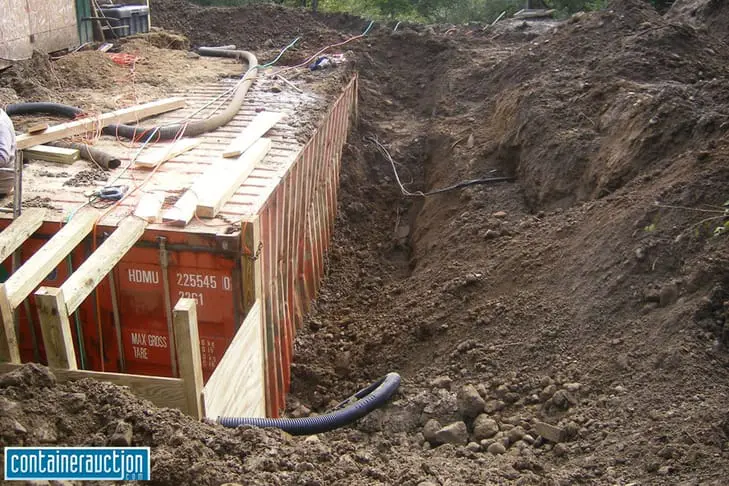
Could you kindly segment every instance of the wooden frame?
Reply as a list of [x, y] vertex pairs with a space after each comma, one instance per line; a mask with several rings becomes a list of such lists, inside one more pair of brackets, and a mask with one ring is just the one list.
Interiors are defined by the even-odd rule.
[[[198, 327], [195, 301], [190, 299], [180, 299], [174, 309], [176, 334], [178, 338], [175, 343], [180, 366], [180, 378], [174, 378], [78, 370], [74, 361], [69, 361], [70, 357], [75, 357], [72, 340], [66, 338], [70, 333], [70, 329], [55, 328], [57, 321], [50, 320], [50, 326], [43, 329], [44, 344], [49, 357], [49, 367], [60, 383], [88, 378], [129, 387], [131, 391], [140, 397], [149, 400], [158, 407], [175, 408], [197, 419], [204, 418], [204, 409], [202, 399], [202, 372], [199, 347], [191, 344], [198, 341]], [[24, 365], [17, 363], [0, 363], [0, 373], [12, 372]], [[62, 300], [62, 292], [58, 289], [50, 289], [45, 300]]]

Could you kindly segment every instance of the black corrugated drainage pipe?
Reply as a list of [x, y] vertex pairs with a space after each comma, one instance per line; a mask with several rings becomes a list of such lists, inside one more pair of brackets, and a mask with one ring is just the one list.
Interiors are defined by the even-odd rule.
[[243, 425], [250, 425], [263, 428], [278, 428], [292, 435], [311, 435], [331, 431], [350, 424], [363, 417], [382, 405], [390, 399], [400, 385], [401, 379], [398, 373], [390, 373], [354, 395], [340, 404], [332, 411], [322, 415], [302, 418], [254, 418], [220, 417], [216, 421], [225, 427], [233, 428]]
[[[176, 124], [154, 127], [148, 127], [124, 125], [110, 125], [103, 128], [102, 133], [133, 140], [137, 140], [146, 134], [151, 135], [156, 131], [151, 140], [171, 140], [178, 137], [184, 128], [183, 136], [195, 136], [212, 131], [230, 122], [238, 113], [243, 103], [245, 97], [257, 74], [258, 61], [254, 54], [247, 51], [219, 49], [213, 48], [200, 48], [198, 52], [202, 55], [218, 57], [227, 57], [245, 60], [248, 64], [248, 69], [245, 77], [237, 87], [231, 101], [225, 110], [207, 119], [192, 121], [186, 124]], [[73, 118], [84, 114], [83, 110], [72, 106], [54, 103], [36, 102], [11, 104], [6, 107], [6, 111], [9, 116], [16, 115], [49, 114]]]

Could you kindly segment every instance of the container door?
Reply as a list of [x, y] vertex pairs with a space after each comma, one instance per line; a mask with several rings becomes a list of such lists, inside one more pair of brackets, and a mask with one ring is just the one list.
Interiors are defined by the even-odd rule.
[[75, 0], [77, 23], [79, 38], [81, 44], [94, 41], [93, 28], [91, 21], [85, 21], [81, 19], [85, 18], [92, 17], [92, 14], [90, 0]]

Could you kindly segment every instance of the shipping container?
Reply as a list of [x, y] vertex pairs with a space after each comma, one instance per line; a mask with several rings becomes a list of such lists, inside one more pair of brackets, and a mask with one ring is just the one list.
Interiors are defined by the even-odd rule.
[[[215, 162], [246, 125], [261, 111], [279, 111], [287, 116], [264, 136], [273, 141], [271, 150], [214, 219], [193, 218], [184, 228], [152, 223], [69, 317], [78, 369], [166, 377], [178, 377], [172, 307], [183, 297], [196, 301], [203, 380], [207, 383], [254, 304], [260, 302], [260, 334], [259, 342], [252, 342], [243, 356], [262, 353], [266, 415], [277, 416], [284, 407], [289, 384], [295, 334], [318, 289], [324, 270], [324, 258], [333, 231], [341, 155], [357, 100], [357, 81], [355, 76], [334, 101], [316, 93], [279, 92], [270, 91], [270, 81], [262, 79], [249, 91], [249, 100], [231, 123], [203, 136], [201, 145], [161, 165], [153, 174], [127, 166], [138, 148], [101, 138], [96, 145], [120, 156], [123, 167], [110, 173], [108, 180], [140, 189], [111, 210], [98, 210], [102, 217], [93, 230], [39, 286], [59, 288], [101, 245], [135, 209], [142, 193], [160, 192], [171, 205]], [[21, 247], [23, 262], [37, 251], [88, 201], [89, 186], [63, 185], [67, 178], [55, 176], [61, 171], [75, 175], [88, 170], [88, 162], [80, 161], [70, 166], [43, 165], [43, 170], [24, 174], [24, 201], [43, 201], [48, 219]], [[19, 344], [22, 360], [47, 363], [34, 295], [17, 307]], [[216, 97], [224, 94], [236, 80], [222, 81], [218, 84], [199, 86], [184, 94], [189, 104], [183, 109], [154, 119], [155, 124], [183, 121]], [[313, 133], [302, 129], [302, 117], [311, 117], [323, 103], [331, 107], [315, 121]], [[6, 279], [12, 272], [10, 258], [2, 264]], [[0, 229], [9, 225], [10, 218], [0, 219]], [[149, 175], [146, 185], [139, 183]]]

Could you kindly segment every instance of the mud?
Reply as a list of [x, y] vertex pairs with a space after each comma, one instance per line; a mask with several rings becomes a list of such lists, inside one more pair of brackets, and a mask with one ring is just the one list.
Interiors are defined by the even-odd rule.
[[[674, 9], [663, 17], [640, 1], [613, 1], [608, 10], [541, 27], [536, 36], [514, 23], [493, 31], [469, 28], [376, 28], [368, 38], [347, 45], [347, 55], [360, 76], [360, 119], [345, 148], [337, 222], [323, 289], [297, 340], [288, 414], [321, 413], [386, 372], [400, 372], [404, 383], [390, 404], [351, 427], [305, 439], [254, 429], [226, 430], [150, 406], [116, 387], [90, 382], [58, 386], [43, 370], [26, 367], [19, 378], [0, 378], [2, 441], [8, 444], [105, 444], [120, 419], [132, 424], [134, 445], [151, 445], [155, 484], [546, 484], [723, 484], [727, 475], [729, 368], [727, 310], [729, 283], [725, 203], [729, 199], [728, 86], [729, 47], [721, 40], [721, 29], [729, 20], [720, 8], [703, 17]], [[308, 38], [283, 64], [303, 60], [326, 44], [357, 32], [351, 19], [325, 21], [304, 12], [273, 7], [230, 9], [187, 8], [180, 0], [154, 0], [157, 25], [182, 32], [193, 43], [249, 43], [274, 52], [296, 35]], [[406, 189], [425, 192], [477, 178], [511, 174], [516, 182], [476, 186], [427, 197], [404, 197], [389, 162], [366, 138], [376, 136], [389, 151]]]

